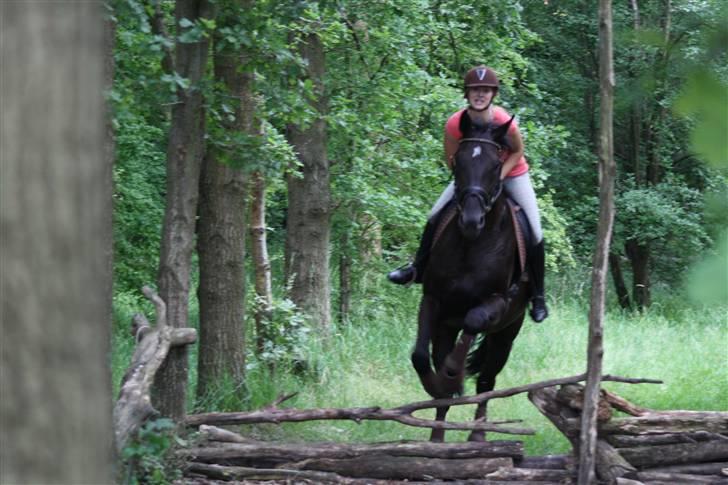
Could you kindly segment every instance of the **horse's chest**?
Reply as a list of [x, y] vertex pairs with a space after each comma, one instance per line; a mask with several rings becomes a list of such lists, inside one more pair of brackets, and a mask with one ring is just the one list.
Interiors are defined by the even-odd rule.
[[502, 292], [508, 283], [508, 269], [512, 263], [502, 245], [498, 241], [486, 240], [480, 244], [471, 246], [459, 245], [453, 247], [448, 251], [441, 251], [435, 250], [432, 255], [433, 260], [428, 270], [431, 274], [426, 275], [426, 280], [430, 278], [432, 290], [448, 307], [467, 309], [478, 305], [487, 297], [494, 293]]

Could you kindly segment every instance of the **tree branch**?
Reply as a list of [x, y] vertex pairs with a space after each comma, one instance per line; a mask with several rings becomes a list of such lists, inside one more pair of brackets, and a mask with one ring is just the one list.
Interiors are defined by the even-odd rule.
[[[409, 426], [451, 430], [480, 430], [522, 435], [533, 434], [533, 430], [518, 428], [507, 428], [499, 425], [514, 422], [508, 421], [498, 423], [478, 421], [458, 423], [439, 421], [414, 417], [413, 413], [419, 410], [448, 406], [471, 404], [479, 404], [490, 399], [507, 397], [533, 390], [564, 384], [572, 384], [585, 380], [585, 374], [578, 375], [500, 390], [485, 392], [474, 396], [416, 402], [389, 409], [383, 409], [379, 407], [303, 409], [279, 409], [273, 405], [257, 411], [233, 413], [207, 413], [186, 416], [185, 424], [189, 426], [212, 425], [233, 425], [259, 423], [299, 422], [314, 420], [352, 420], [358, 422], [365, 420], [384, 420], [395, 421]], [[652, 379], [630, 378], [607, 375], [602, 380], [629, 383], [662, 383], [662, 381]]]

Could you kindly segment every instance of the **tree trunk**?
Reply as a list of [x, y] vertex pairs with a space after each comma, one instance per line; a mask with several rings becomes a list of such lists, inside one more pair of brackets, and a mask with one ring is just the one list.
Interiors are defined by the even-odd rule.
[[599, 50], [600, 72], [600, 133], [599, 154], [600, 210], [597, 228], [597, 246], [594, 253], [592, 279], [591, 302], [589, 316], [589, 334], [587, 376], [580, 434], [579, 484], [593, 483], [595, 479], [595, 455], [597, 451], [597, 416], [602, 369], [603, 347], [603, 323], [605, 307], [605, 287], [608, 259], [613, 226], [614, 210], [614, 182], [616, 169], [613, 150], [613, 102], [614, 78], [612, 44], [612, 7], [611, 0], [599, 0]]
[[323, 43], [316, 33], [305, 34], [300, 44], [300, 54], [308, 63], [307, 76], [313, 82], [316, 100], [311, 103], [318, 116], [306, 127], [292, 125], [288, 127], [288, 138], [297, 153], [301, 165], [299, 173], [288, 175], [288, 208], [286, 246], [286, 280], [291, 282], [290, 296], [293, 302], [308, 316], [311, 324], [327, 334], [331, 321], [330, 310], [329, 265], [330, 203], [329, 170], [326, 148], [326, 123], [324, 118], [327, 108], [327, 101], [324, 89], [324, 63], [325, 57]]
[[266, 180], [263, 172], [257, 171], [252, 174], [251, 193], [251, 219], [250, 223], [251, 243], [251, 250], [254, 263], [256, 302], [255, 318], [256, 350], [258, 355], [262, 354], [266, 342], [271, 338], [269, 326], [272, 318], [272, 296], [271, 269], [267, 246], [266, 205]]
[[[177, 90], [178, 102], [173, 106], [167, 153], [166, 203], [161, 242], [161, 251], [158, 278], [159, 295], [167, 305], [169, 324], [175, 327], [188, 327], [188, 307], [191, 265], [199, 188], [200, 168], [204, 152], [204, 119], [200, 83], [207, 61], [208, 42], [203, 38], [198, 42], [177, 43], [175, 50], [175, 72], [190, 81], [190, 87]], [[188, 366], [188, 352], [184, 346], [172, 350], [156, 378], [153, 396], [155, 406], [163, 415], [178, 420], [184, 418], [187, 392]], [[195, 23], [200, 17], [212, 18], [212, 8], [207, 0], [176, 0], [175, 17], [177, 26], [183, 18]], [[189, 28], [180, 26], [178, 34]]]
[[[202, 399], [227, 377], [236, 388], [243, 384], [245, 372], [245, 277], [244, 273], [246, 206], [246, 176], [240, 167], [231, 166], [231, 158], [222, 150], [210, 147], [204, 158], [201, 172], [198, 233], [198, 250], [200, 270], [200, 282], [198, 292], [200, 311], [200, 343], [199, 348], [197, 398]], [[214, 36], [214, 78], [224, 86], [223, 99], [232, 109], [234, 120], [223, 122], [223, 128], [228, 134], [252, 133], [253, 122], [252, 97], [252, 74], [243, 72], [243, 59], [240, 53], [222, 38], [218, 30]], [[236, 1], [221, 5], [216, 21], [220, 28], [233, 27], [236, 23]]]
[[348, 228], [342, 231], [340, 242], [339, 267], [339, 321], [343, 323], [348, 320], [351, 308], [351, 258], [349, 254], [350, 248], [350, 233]]
[[629, 292], [626, 286], [621, 268], [620, 255], [610, 251], [609, 258], [609, 265], [620, 307], [626, 310], [631, 310], [632, 307]]
[[633, 298], [637, 309], [641, 311], [650, 306], [651, 301], [650, 280], [650, 247], [648, 243], [641, 243], [635, 240], [631, 240], [626, 242], [626, 251], [631, 263], [633, 275], [632, 288]]
[[[631, 148], [630, 152], [631, 166], [634, 176], [636, 185], [639, 187], [643, 184], [643, 169], [641, 161], [641, 150], [642, 142], [641, 138], [642, 130], [642, 117], [641, 96], [635, 95], [630, 112], [630, 122]], [[630, 5], [633, 15], [633, 28], [635, 36], [639, 36], [641, 28], [639, 5], [637, 0], [630, 0]], [[641, 48], [637, 48], [632, 52], [633, 62], [637, 60], [641, 52]], [[630, 77], [633, 81], [637, 79], [639, 75], [630, 68], [628, 72]]]
[[112, 483], [111, 382], [108, 359], [110, 337], [111, 289], [111, 170], [103, 94], [105, 84], [103, 3], [97, 2], [0, 2], [0, 64], [0, 97], [2, 104], [0, 123], [1, 170], [0, 185], [0, 313], [0, 366], [3, 372], [0, 381], [0, 483]]

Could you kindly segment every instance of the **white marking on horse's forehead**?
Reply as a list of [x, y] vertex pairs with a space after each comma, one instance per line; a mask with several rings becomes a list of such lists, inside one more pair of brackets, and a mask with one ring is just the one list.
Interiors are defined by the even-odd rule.
[[481, 147], [477, 145], [473, 148], [472, 158], [474, 158], [481, 154]]

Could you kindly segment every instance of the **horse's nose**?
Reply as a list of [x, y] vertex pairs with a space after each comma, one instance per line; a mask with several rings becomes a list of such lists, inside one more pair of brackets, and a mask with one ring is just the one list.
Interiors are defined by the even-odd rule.
[[475, 240], [478, 236], [483, 225], [478, 223], [479, 219], [468, 218], [461, 216], [459, 219], [459, 223], [461, 231], [464, 237], [469, 240]]

